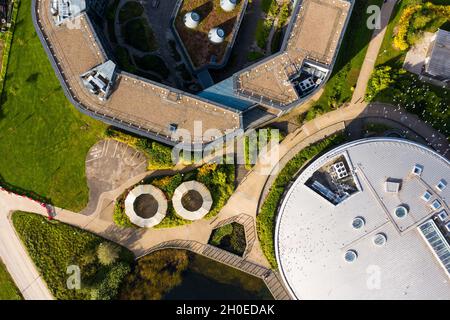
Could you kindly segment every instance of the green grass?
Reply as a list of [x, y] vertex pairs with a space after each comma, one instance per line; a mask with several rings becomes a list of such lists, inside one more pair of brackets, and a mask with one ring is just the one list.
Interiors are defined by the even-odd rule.
[[129, 21], [122, 25], [122, 33], [124, 37], [126, 43], [140, 51], [144, 52], [148, 52], [153, 51], [159, 49], [156, 41], [155, 36], [152, 30], [144, 18], [140, 18]]
[[133, 18], [139, 17], [144, 13], [144, 9], [142, 5], [139, 3], [134, 1], [130, 1], [130, 2], [125, 3], [121, 8], [119, 12], [119, 22], [122, 23], [127, 21]]
[[13, 281], [6, 268], [6, 267], [0, 259], [0, 300], [22, 300], [23, 298], [20, 292]]
[[34, 29], [29, 11], [31, 6], [31, 0], [23, 0], [20, 5], [15, 32], [12, 44], [4, 89], [1, 99], [0, 114], [0, 148], [3, 152], [0, 158], [0, 182], [10, 188], [34, 192], [38, 198], [45, 199], [58, 206], [77, 211], [83, 209], [88, 200], [88, 190], [85, 175], [85, 157], [90, 147], [101, 138], [105, 128], [103, 124], [83, 115], [72, 106], [65, 97], [62, 90]]
[[301, 168], [310, 160], [320, 154], [344, 142], [345, 138], [342, 134], [337, 134], [312, 145], [304, 149], [295, 155], [281, 170], [274, 182], [267, 196], [264, 201], [259, 214], [257, 216], [257, 230], [262, 250], [273, 269], [277, 268], [277, 264], [275, 256], [274, 241], [274, 235], [276, 218], [278, 211], [278, 206], [280, 202], [287, 185]]
[[306, 117], [306, 121], [311, 120], [319, 115], [330, 111], [340, 106], [351, 99], [353, 94], [353, 90], [356, 84], [368, 47], [373, 31], [367, 28], [366, 23], [368, 16], [366, 12], [368, 6], [373, 5], [380, 5], [384, 2], [381, 0], [355, 0], [353, 11], [351, 16], [334, 66], [332, 75], [324, 87], [323, 93], [319, 99], [309, 111]]
[[[110, 298], [114, 298], [121, 280], [125, 275], [133, 260], [133, 254], [126, 249], [121, 247], [119, 257], [112, 265], [104, 266], [99, 263], [96, 253], [99, 244], [108, 241], [89, 232], [55, 221], [51, 221], [40, 215], [22, 212], [14, 212], [12, 216], [13, 224], [29, 255], [33, 261], [54, 297], [58, 299], [90, 299], [93, 293], [105, 286], [116, 286], [111, 289]], [[66, 269], [72, 265], [80, 266], [81, 275], [81, 290], [67, 289], [67, 280], [69, 276]], [[111, 278], [119, 270], [120, 276], [113, 282]]]

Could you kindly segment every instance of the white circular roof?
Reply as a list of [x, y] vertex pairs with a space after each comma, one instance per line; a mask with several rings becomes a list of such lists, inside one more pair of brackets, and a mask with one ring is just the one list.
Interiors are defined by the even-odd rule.
[[[212, 197], [210, 192], [206, 186], [199, 182], [195, 181], [188, 181], [183, 183], [176, 189], [172, 198], [172, 203], [175, 210], [178, 215], [187, 220], [198, 220], [203, 218], [210, 210], [213, 203]], [[182, 198], [190, 191], [195, 191], [199, 193], [203, 200], [201, 205], [199, 209], [194, 211], [190, 211], [184, 207], [182, 203]]]
[[[388, 138], [376, 138], [356, 141], [339, 147], [325, 154], [309, 164], [301, 173], [286, 194], [281, 204], [277, 218], [275, 234], [275, 252], [281, 275], [293, 297], [300, 299], [439, 299], [450, 296], [450, 285], [448, 277], [425, 240], [417, 229], [419, 225], [436, 215], [442, 208], [433, 211], [430, 205], [435, 198], [445, 207], [449, 207], [450, 187], [440, 190], [436, 187], [441, 179], [450, 181], [450, 162], [427, 147], [405, 140]], [[407, 207], [410, 213], [400, 219], [394, 214], [400, 202]], [[349, 174], [343, 177], [336, 175], [335, 164], [344, 165]], [[428, 190], [433, 196], [427, 203], [421, 196]], [[355, 217], [363, 217], [365, 223], [356, 223], [357, 229], [353, 224]], [[423, 169], [419, 175], [413, 172], [416, 165], [420, 165]], [[393, 180], [399, 188], [391, 188]], [[349, 185], [354, 189], [346, 194]]]
[[[144, 227], [149, 228], [158, 225], [164, 218], [166, 214], [168, 206], [166, 197], [163, 192], [159, 189], [152, 185], [139, 185], [129, 192], [128, 196], [125, 200], [125, 212], [128, 217], [132, 223], [140, 227]], [[144, 195], [151, 195], [156, 201], [158, 205], [156, 213], [152, 217], [148, 218], [144, 218], [138, 215], [135, 211], [135, 202], [138, 197]]]

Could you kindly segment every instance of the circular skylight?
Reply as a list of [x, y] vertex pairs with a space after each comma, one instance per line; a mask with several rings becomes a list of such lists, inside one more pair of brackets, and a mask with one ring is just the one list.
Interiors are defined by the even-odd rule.
[[387, 239], [386, 235], [382, 233], [378, 233], [373, 237], [373, 241], [374, 245], [379, 246], [384, 246], [386, 243]]
[[352, 227], [355, 229], [360, 229], [365, 225], [365, 221], [363, 217], [355, 217], [352, 222]]
[[395, 210], [395, 216], [400, 219], [401, 219], [407, 216], [408, 212], [408, 209], [404, 206], [398, 206]]
[[357, 258], [358, 256], [356, 251], [354, 250], [349, 250], [345, 253], [344, 257], [345, 261], [349, 263], [350, 263], [354, 262]]

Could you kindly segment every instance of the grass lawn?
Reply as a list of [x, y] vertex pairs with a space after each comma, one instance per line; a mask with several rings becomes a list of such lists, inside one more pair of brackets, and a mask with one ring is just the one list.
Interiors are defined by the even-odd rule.
[[148, 52], [153, 51], [159, 49], [153, 31], [147, 23], [146, 19], [142, 18], [138, 18], [129, 21], [122, 25], [121, 24], [123, 37], [126, 43], [135, 48], [143, 52]]
[[40, 198], [45, 199], [58, 206], [77, 211], [83, 209], [88, 200], [88, 190], [85, 175], [85, 159], [88, 149], [101, 138], [105, 128], [103, 124], [83, 115], [72, 106], [65, 97], [57, 79], [33, 27], [30, 12], [31, 0], [23, 0], [20, 5], [15, 33], [12, 44], [4, 89], [0, 107], [0, 149], [2, 153], [0, 160], [0, 181], [7, 186], [33, 192]]
[[356, 0], [354, 4], [353, 11], [342, 42], [331, 77], [324, 87], [324, 91], [319, 99], [308, 112], [304, 117], [305, 121], [311, 120], [318, 115], [328, 112], [340, 106], [351, 99], [353, 94], [353, 90], [356, 84], [367, 50], [373, 31], [366, 27], [366, 23], [368, 16], [366, 12], [368, 6], [373, 5], [381, 5], [384, 0]]
[[264, 201], [259, 214], [257, 216], [257, 230], [262, 250], [272, 267], [277, 269], [277, 264], [275, 256], [274, 237], [276, 218], [278, 211], [278, 206], [286, 187], [300, 169], [310, 160], [320, 154], [344, 142], [346, 138], [341, 134], [337, 134], [312, 145], [304, 149], [294, 156], [282, 169], [276, 178], [267, 196]]
[[[100, 244], [111, 244], [111, 242], [86, 231], [55, 221], [51, 221], [40, 215], [22, 212], [14, 212], [12, 216], [13, 224], [34, 263], [42, 276], [54, 297], [58, 299], [110, 299], [115, 298], [118, 289], [124, 276], [130, 271], [130, 266], [134, 258], [133, 254], [125, 248], [116, 246], [117, 254], [114, 261], [107, 265], [100, 263], [98, 249]], [[81, 288], [77, 290], [67, 288], [67, 279], [72, 274], [67, 272], [69, 266], [76, 266], [80, 267], [81, 283]]]
[[0, 259], [0, 300], [22, 300], [23, 298], [9, 274], [6, 268], [6, 267]]

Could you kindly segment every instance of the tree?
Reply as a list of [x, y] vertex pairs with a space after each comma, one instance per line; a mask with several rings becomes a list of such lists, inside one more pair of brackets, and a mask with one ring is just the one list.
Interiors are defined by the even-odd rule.
[[101, 264], [106, 266], [110, 265], [115, 262], [118, 258], [119, 256], [120, 248], [116, 245], [112, 243], [107, 242], [103, 242], [98, 246], [97, 251], [97, 255], [98, 259]]

